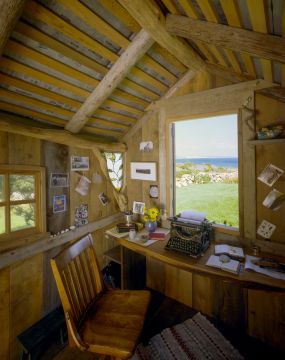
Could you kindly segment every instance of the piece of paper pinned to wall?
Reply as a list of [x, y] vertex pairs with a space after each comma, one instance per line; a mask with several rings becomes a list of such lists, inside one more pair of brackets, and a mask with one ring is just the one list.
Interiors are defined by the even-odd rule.
[[206, 214], [202, 212], [197, 212], [190, 210], [185, 210], [180, 213], [180, 218], [191, 220], [198, 221], [204, 221], [206, 217]]
[[279, 209], [285, 202], [285, 194], [275, 189], [273, 189], [267, 196], [264, 200], [263, 203], [264, 206], [270, 209], [275, 211]]
[[147, 141], [145, 142], [141, 142], [140, 145], [140, 151], [145, 152], [149, 152], [153, 150], [153, 142], [151, 141]]

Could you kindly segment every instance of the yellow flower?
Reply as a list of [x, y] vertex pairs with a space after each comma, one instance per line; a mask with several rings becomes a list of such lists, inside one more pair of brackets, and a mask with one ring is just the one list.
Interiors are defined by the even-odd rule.
[[154, 208], [146, 209], [145, 210], [144, 221], [155, 221], [159, 220], [159, 217], [160, 213], [158, 209], [153, 207]]

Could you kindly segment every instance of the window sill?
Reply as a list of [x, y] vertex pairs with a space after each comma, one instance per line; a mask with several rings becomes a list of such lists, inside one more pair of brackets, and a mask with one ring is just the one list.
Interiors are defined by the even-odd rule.
[[240, 236], [240, 232], [238, 228], [224, 225], [218, 224], [213, 224], [214, 232], [226, 234], [239, 237]]

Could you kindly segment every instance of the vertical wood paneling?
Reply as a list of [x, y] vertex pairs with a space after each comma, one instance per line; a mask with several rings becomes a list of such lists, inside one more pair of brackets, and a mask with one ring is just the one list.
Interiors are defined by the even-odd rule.
[[41, 165], [41, 140], [20, 135], [16, 134], [9, 133], [8, 137], [9, 139], [9, 164], [14, 165]]
[[43, 161], [45, 165], [46, 169], [46, 177], [47, 199], [47, 230], [52, 233], [57, 233], [64, 229], [69, 228], [70, 224], [69, 213], [69, 208], [68, 204], [65, 212], [57, 213], [53, 214], [53, 200], [54, 196], [59, 195], [66, 195], [67, 205], [70, 201], [69, 194], [69, 187], [57, 187], [55, 188], [50, 186], [50, 177], [51, 173], [69, 173], [70, 163], [68, 147], [64, 145], [54, 143], [47, 141], [42, 141], [42, 153]]
[[8, 164], [8, 134], [5, 132], [1, 132], [0, 130], [0, 164]]
[[188, 306], [192, 307], [192, 273], [163, 263], [157, 260], [147, 258], [147, 285], [148, 287], [165, 294], [165, 295], [178, 301]]
[[141, 161], [141, 154], [139, 150], [139, 145], [142, 140], [142, 129], [140, 129], [127, 141], [128, 152], [126, 155], [126, 162], [127, 160], [126, 167], [127, 179], [128, 187], [127, 185], [128, 205], [129, 209], [132, 209], [133, 201], [142, 201], [143, 197], [142, 181], [136, 180], [131, 180], [130, 173], [130, 163], [133, 162]]
[[43, 286], [43, 255], [40, 254], [28, 259], [17, 263], [11, 266], [10, 279], [10, 295], [11, 299], [10, 308], [10, 359], [18, 359], [20, 352], [20, 345], [17, 339], [17, 335], [18, 335], [41, 318], [43, 314], [42, 308], [43, 300], [42, 292]]
[[9, 312], [10, 306], [10, 268], [6, 268], [1, 270], [0, 271], [0, 322], [1, 326], [0, 327], [0, 337], [1, 341], [0, 352], [0, 359], [9, 359], [10, 346], [9, 342], [10, 324], [10, 310]]
[[285, 325], [285, 294], [281, 293], [257, 290], [248, 290], [248, 331], [249, 335], [256, 337], [266, 342], [268, 342], [280, 348], [284, 351], [285, 349], [284, 337]]
[[[285, 213], [285, 206], [276, 211], [271, 210], [263, 206], [262, 203], [264, 199], [272, 189], [265, 184], [257, 180], [256, 187], [257, 185], [257, 227], [260, 223], [264, 219], [276, 225], [277, 227], [270, 240], [273, 241], [285, 243], [284, 235], [285, 231], [285, 225], [284, 221]], [[285, 104], [274, 99], [260, 94], [256, 94], [256, 128], [259, 129], [267, 126], [273, 123], [277, 123], [285, 126], [285, 118], [284, 114], [285, 110]], [[270, 163], [284, 170], [285, 170], [285, 159], [284, 154], [285, 148], [285, 144], [270, 145], [272, 146], [266, 145], [256, 147], [256, 178], [265, 167]], [[275, 189], [285, 193], [285, 186], [284, 177], [282, 176], [273, 186]]]

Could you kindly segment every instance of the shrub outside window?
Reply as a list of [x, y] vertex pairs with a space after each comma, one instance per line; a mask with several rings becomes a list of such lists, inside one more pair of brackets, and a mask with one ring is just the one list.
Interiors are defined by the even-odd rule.
[[26, 236], [44, 231], [44, 222], [43, 218], [45, 215], [41, 212], [43, 208], [43, 200], [44, 202], [43, 190], [40, 185], [44, 183], [43, 178], [44, 174], [44, 170], [39, 167], [4, 166], [3, 166], [0, 166], [0, 240], [12, 239], [20, 236]]

